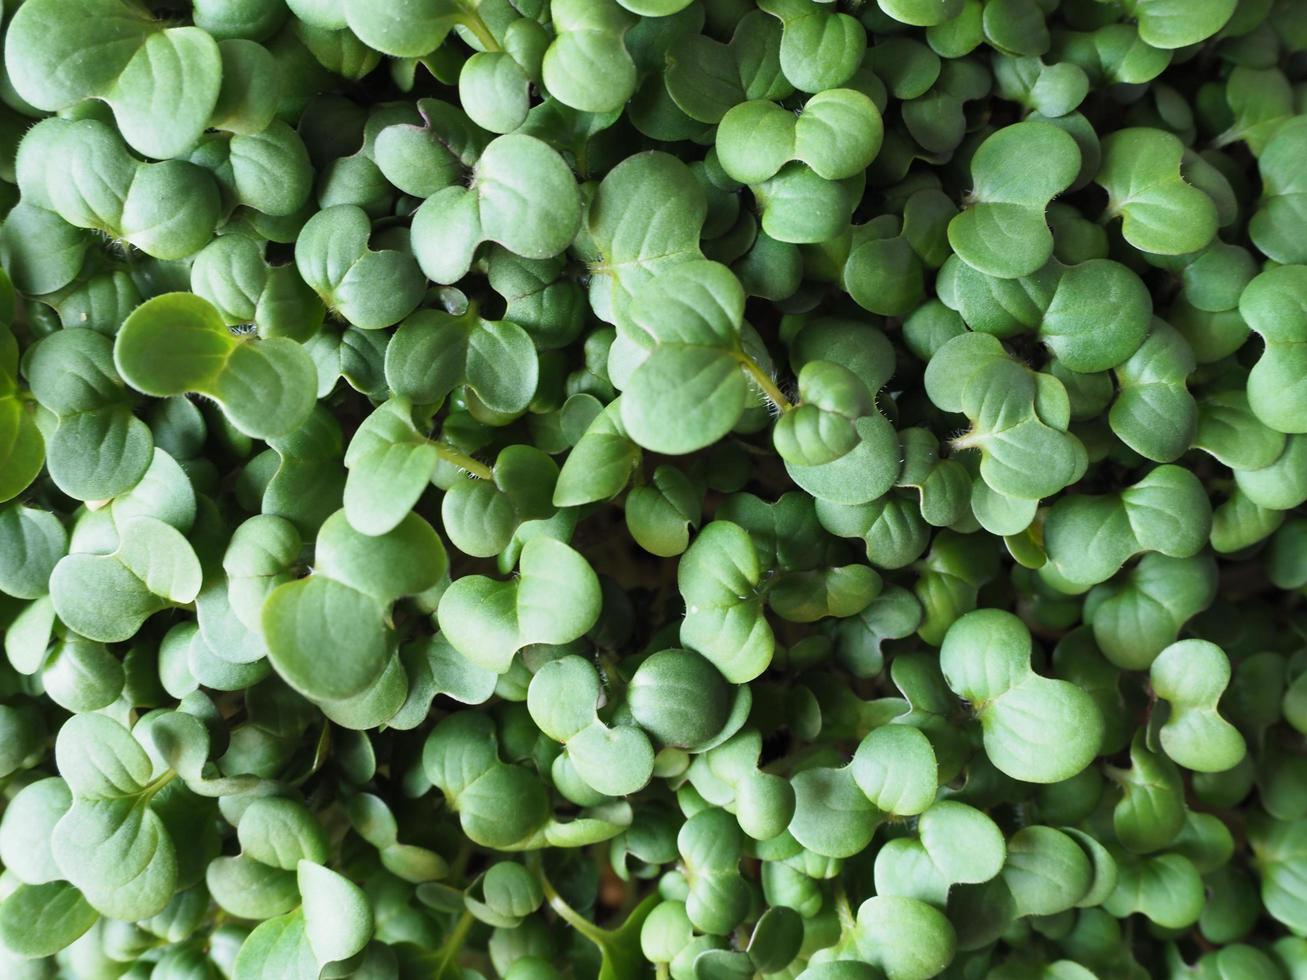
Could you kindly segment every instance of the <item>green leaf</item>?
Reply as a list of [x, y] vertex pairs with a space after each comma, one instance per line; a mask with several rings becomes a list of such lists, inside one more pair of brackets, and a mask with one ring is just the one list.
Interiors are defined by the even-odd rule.
[[1164, 854], [1120, 863], [1120, 874], [1117, 886], [1104, 904], [1104, 908], [1116, 915], [1128, 915], [1134, 912], [1140, 912], [1159, 925], [1171, 929], [1185, 929], [1197, 920], [1204, 907], [1205, 894], [1202, 880], [1188, 859], [1178, 854]]
[[940, 651], [940, 666], [951, 691], [970, 702], [981, 723], [986, 753], [997, 768], [1013, 778], [1035, 783], [1052, 783], [1067, 779], [1082, 771], [1097, 755], [1103, 732], [1103, 720], [1090, 695], [1069, 682], [1044, 678], [1030, 670], [1031, 642], [1029, 631], [1015, 615], [997, 610], [977, 610], [961, 617], [949, 628]]
[[287, 871], [297, 871], [300, 860], [318, 863], [326, 860], [329, 854], [327, 838], [316, 818], [303, 803], [284, 797], [265, 797], [251, 801], [240, 816], [237, 827], [240, 842], [244, 856], [268, 866]]
[[1139, 348], [1148, 333], [1152, 312], [1151, 298], [1142, 280], [1123, 265], [1104, 259], [1093, 259], [1071, 267], [1064, 272], [1039, 327], [1039, 334], [1063, 365], [1076, 372], [1102, 371], [1124, 364]]
[[558, 469], [549, 456], [533, 447], [515, 444], [502, 450], [493, 466], [493, 480], [461, 480], [450, 487], [442, 502], [442, 518], [445, 529], [455, 547], [469, 555], [491, 557], [505, 550], [519, 527], [526, 521], [544, 519], [554, 515], [555, 509], [550, 501], [557, 478]]
[[299, 905], [300, 898], [293, 872], [269, 866], [244, 855], [231, 857], [219, 857], [210, 862], [205, 875], [206, 886], [217, 904], [228, 913], [244, 918], [263, 920], [282, 915]]
[[0, 905], [0, 941], [6, 949], [22, 957], [35, 958], [52, 956], [70, 945], [92, 927], [99, 918], [99, 914], [74, 886], [63, 880], [35, 885], [23, 884], [8, 895]]
[[40, 473], [45, 460], [44, 441], [30, 414], [17, 398], [10, 395], [0, 395], [0, 470], [4, 475], [0, 480], [0, 500], [10, 500], [24, 491]]
[[465, 62], [459, 76], [459, 97], [471, 120], [483, 128], [495, 133], [508, 133], [518, 128], [526, 119], [529, 107], [529, 80], [525, 72], [509, 54], [502, 52], [478, 52]]
[[269, 659], [280, 676], [296, 689], [311, 697], [341, 699], [361, 693], [380, 675], [391, 652], [386, 639], [385, 608], [380, 601], [326, 576], [312, 576], [279, 586], [267, 597], [262, 614], [262, 628], [269, 650]]
[[906, 725], [886, 725], [871, 731], [860, 743], [851, 763], [852, 774], [862, 792], [880, 811], [897, 816], [910, 816], [925, 812], [934, 801], [938, 784], [938, 769], [934, 750], [925, 735], [917, 729]]
[[964, 5], [958, 0], [946, 0], [942, 3], [931, 0], [877, 0], [877, 4], [884, 13], [901, 23], [921, 27], [929, 27], [950, 22], [961, 14]]
[[729, 682], [738, 684], [754, 679], [769, 666], [774, 650], [774, 635], [762, 611], [762, 597], [757, 591], [764, 573], [749, 534], [737, 525], [724, 521], [713, 521], [702, 530], [681, 559], [678, 568], [678, 585], [686, 603], [686, 615], [680, 627], [680, 641], [709, 660]]
[[873, 401], [860, 379], [843, 366], [828, 361], [812, 361], [804, 365], [799, 375], [799, 390], [802, 403], [780, 417], [773, 431], [773, 440], [778, 453], [788, 462], [801, 466], [817, 466], [834, 461], [852, 450], [860, 442], [855, 426], [857, 419], [874, 411]]
[[1266, 143], [1258, 159], [1262, 185], [1262, 197], [1249, 222], [1249, 235], [1259, 251], [1278, 262], [1286, 264], [1307, 262], [1307, 250], [1293, 232], [1307, 204], [1307, 188], [1297, 163], [1307, 146], [1307, 125], [1301, 117], [1295, 117], [1281, 125]]
[[1307, 389], [1301, 382], [1299, 374], [1303, 340], [1307, 335], [1307, 319], [1303, 305], [1307, 292], [1307, 266], [1283, 266], [1265, 271], [1251, 281], [1240, 296], [1239, 310], [1248, 325], [1262, 336], [1266, 348], [1249, 373], [1247, 384], [1248, 402], [1254, 413], [1266, 425], [1281, 432], [1292, 433], [1307, 431], [1302, 416]]
[[387, 605], [404, 596], [419, 594], [431, 588], [445, 575], [448, 565], [443, 545], [431, 525], [416, 514], [408, 514], [393, 530], [382, 535], [370, 536], [359, 533], [350, 525], [343, 511], [338, 511], [323, 523], [316, 541], [314, 574], [340, 582]]
[[1002, 833], [993, 820], [977, 809], [954, 801], [939, 801], [923, 813], [918, 825], [921, 842], [929, 858], [945, 879], [951, 883], [979, 884], [992, 879], [999, 874], [1005, 864], [1006, 850]]
[[687, 118], [701, 123], [717, 124], [732, 107], [746, 100], [775, 99], [792, 94], [793, 88], [781, 73], [779, 51], [782, 34], [780, 24], [760, 11], [750, 10], [738, 19], [729, 42], [724, 44], [704, 34], [687, 32], [673, 42], [667, 52], [667, 68], [663, 77], [668, 96]]
[[374, 251], [369, 244], [372, 228], [366, 212], [352, 205], [343, 204], [317, 211], [305, 224], [295, 241], [295, 264], [301, 277], [326, 307], [360, 329], [373, 330], [397, 323], [414, 310], [421, 299], [425, 285], [421, 271], [410, 252], [384, 248]]
[[1174, 465], [1159, 466], [1118, 495], [1099, 497], [1080, 495], [1065, 498], [1052, 508], [1045, 523], [1045, 544], [1050, 561], [1065, 580], [1085, 586], [1106, 580], [1134, 554], [1154, 550], [1173, 557], [1189, 557], [1201, 550], [1210, 530], [1210, 505], [1197, 479], [1193, 474]]
[[741, 352], [739, 331], [743, 315], [744, 292], [733, 274], [721, 264], [704, 261], [687, 261], [646, 281], [633, 293], [626, 311], [630, 330], [625, 319], [619, 320], [623, 335], [642, 347], [653, 348], [623, 384], [622, 424], [633, 441], [651, 451], [675, 454], [692, 452], [716, 442], [738, 423], [751, 397], [744, 373], [747, 356]]
[[324, 523], [317, 538], [315, 572], [307, 578], [283, 583], [268, 593], [261, 612], [261, 626], [273, 667], [292, 687], [309, 697], [338, 701], [360, 695], [379, 679], [394, 653], [387, 611], [396, 599], [430, 590], [445, 575], [447, 561], [442, 543], [429, 524], [414, 514], [407, 514], [391, 531], [371, 538], [352, 529], [343, 511], [337, 511]]
[[[969, 207], [951, 221], [948, 230], [949, 244], [966, 263], [983, 272], [1002, 278], [1015, 278], [1033, 273], [1049, 260], [1054, 243], [1043, 214], [1052, 198], [1070, 186], [1080, 168], [1080, 153], [1074, 141], [1063, 131], [1047, 123], [1028, 121], [1003, 128], [986, 139], [973, 156], [971, 166], [973, 185]], [[1039, 161], [1033, 170], [1030, 161]]]
[[73, 630], [90, 639], [108, 643], [130, 639], [147, 618], [166, 607], [194, 602], [202, 583], [201, 567], [190, 545], [176, 529], [151, 517], [136, 517], [121, 526], [117, 548], [110, 555], [72, 554], [59, 559], [50, 577], [51, 597], [60, 619]]
[[407, 399], [393, 398], [377, 408], [356, 430], [345, 456], [345, 464], [349, 469], [343, 496], [345, 513], [351, 525], [364, 534], [385, 534], [394, 529], [412, 509], [430, 482], [440, 461], [438, 449], [415, 426]]
[[867, 565], [853, 564], [808, 572], [790, 572], [774, 584], [767, 596], [769, 607], [784, 619], [794, 622], [813, 622], [826, 617], [846, 618], [862, 611], [880, 593], [882, 582], [879, 575]]
[[[1301, 929], [1303, 922], [1303, 915], [1299, 899], [1299, 882], [1307, 855], [1307, 822], [1302, 820], [1282, 821], [1260, 816], [1252, 824], [1249, 834], [1254, 866], [1260, 878], [1262, 904], [1273, 919], [1293, 929]], [[1188, 861], [1178, 856], [1165, 855], [1175, 861]], [[1201, 898], [1198, 902], [1201, 911]]]
[[1071, 908], [1084, 897], [1093, 883], [1093, 866], [1085, 852], [1071, 835], [1051, 827], [1035, 825], [1021, 828], [1007, 842], [1008, 857], [1001, 874], [1019, 915], [1053, 915]]
[[783, 30], [780, 52], [780, 64], [785, 77], [800, 91], [814, 93], [839, 87], [851, 78], [862, 60], [867, 44], [865, 31], [855, 19], [847, 14], [831, 12], [823, 5], [806, 0], [766, 0], [759, 7], [781, 21]]
[[1218, 713], [1218, 703], [1228, 684], [1230, 676], [1229, 662], [1220, 647], [1204, 640], [1185, 640], [1172, 644], [1161, 652], [1150, 668], [1150, 681], [1155, 694], [1171, 704], [1171, 716], [1163, 725], [1159, 734], [1163, 749], [1172, 760], [1192, 770], [1218, 772], [1230, 769], [1245, 756], [1244, 740], [1235, 728]]
[[627, 435], [621, 420], [621, 397], [612, 402], [594, 418], [569, 453], [559, 473], [551, 502], [558, 507], [572, 507], [614, 497], [623, 490], [641, 459], [641, 450]]
[[615, 322], [639, 287], [662, 271], [689, 260], [701, 258], [698, 238], [708, 210], [704, 191], [685, 164], [669, 154], [655, 151], [629, 157], [610, 171], [601, 182], [588, 209], [587, 228], [596, 254], [587, 259], [592, 278], [589, 287], [590, 303], [597, 316], [608, 322]]
[[49, 576], [56, 562], [67, 552], [68, 535], [57, 516], [51, 512], [16, 504], [0, 506], [0, 576], [0, 591], [19, 599], [35, 599], [47, 593]]
[[821, 92], [809, 99], [797, 117], [769, 101], [739, 102], [721, 118], [715, 139], [720, 165], [729, 177], [746, 184], [759, 184], [773, 177], [788, 160], [802, 160], [822, 179], [841, 180], [866, 169], [879, 150], [883, 128], [879, 110], [867, 96], [855, 90], [832, 88]]
[[142, 479], [152, 460], [153, 439], [149, 430], [131, 411], [132, 400], [112, 363], [112, 341], [90, 330], [58, 331], [40, 341], [27, 354], [24, 366], [34, 397], [59, 419], [55, 431], [43, 433], [46, 449], [46, 464], [51, 477], [63, 492], [82, 500], [104, 500], [129, 491]]
[[636, 87], [636, 68], [624, 43], [624, 37], [636, 19], [612, 0], [595, 3], [583, 3], [576, 0], [563, 0], [551, 9], [556, 37], [545, 52], [541, 70], [545, 86], [550, 94], [566, 105], [583, 112], [602, 113], [620, 108], [630, 97]]
[[[176, 160], [144, 165], [133, 158], [117, 132], [107, 123], [88, 118], [75, 121], [51, 120], [31, 134], [24, 144], [25, 172], [34, 174], [32, 182], [24, 181], [28, 194], [48, 195], [49, 206], [71, 225], [101, 231], [120, 237], [156, 258], [177, 259], [193, 255], [207, 243], [220, 219], [221, 205], [218, 186], [211, 175], [193, 163]], [[37, 179], [44, 179], [44, 188], [32, 186]]]
[[459, 316], [432, 310], [422, 310], [404, 320], [386, 350], [386, 379], [394, 392], [419, 404], [439, 404], [458, 386], [465, 385], [491, 410], [510, 415], [522, 413], [536, 394], [539, 372], [536, 350], [528, 334], [513, 322], [485, 320], [471, 307]]
[[682, 471], [672, 466], [664, 465], [655, 470], [650, 484], [633, 488], [627, 496], [625, 504], [627, 527], [636, 543], [650, 553], [660, 557], [671, 557], [681, 554], [689, 544], [690, 529], [698, 525], [701, 515], [700, 491]]
[[1137, 21], [1140, 39], [1151, 46], [1163, 49], [1177, 49], [1198, 43], [1214, 35], [1229, 21], [1237, 6], [1236, 0], [1205, 0], [1191, 7], [1173, 0], [1131, 0], [1125, 8]]
[[1217, 229], [1216, 207], [1204, 192], [1186, 182], [1179, 172], [1183, 147], [1178, 138], [1164, 131], [1150, 128], [1128, 128], [1109, 134], [1102, 142], [1103, 159], [1095, 180], [1109, 195], [1107, 215], [1123, 217], [1122, 233], [1128, 242], [1141, 251], [1169, 255], [1176, 255], [1199, 251], [1211, 241]]
[[786, 471], [796, 483], [814, 497], [824, 502], [854, 506], [871, 502], [886, 492], [893, 484], [898, 468], [897, 434], [887, 420], [877, 411], [855, 420], [853, 426], [859, 441], [850, 451], [829, 462], [813, 466], [797, 465], [786, 459]]
[[418, 262], [427, 277], [438, 283], [453, 283], [466, 274], [477, 247], [484, 241], [494, 242], [522, 257], [541, 260], [561, 253], [571, 242], [580, 224], [580, 200], [573, 174], [554, 149], [532, 136], [514, 133], [496, 138], [486, 148], [473, 169], [471, 187], [453, 186], [436, 192], [417, 210], [412, 223], [412, 245]]
[[1153, 319], [1148, 336], [1134, 353], [1115, 369], [1119, 390], [1108, 416], [1112, 431], [1131, 449], [1156, 462], [1172, 462], [1188, 449], [1196, 433], [1197, 407], [1186, 386], [1186, 380], [1196, 367], [1193, 351], [1180, 333], [1161, 320]]
[[69, 285], [78, 275], [93, 240], [92, 234], [69, 224], [52, 211], [20, 200], [8, 213], [0, 230], [0, 247], [5, 259], [5, 267], [16, 287], [26, 293], [50, 293]]
[[650, 779], [654, 764], [654, 751], [647, 737], [641, 729], [633, 726], [606, 726], [596, 720], [577, 733], [567, 744], [568, 756], [580, 777], [595, 790], [606, 796], [627, 796], [643, 788]]
[[114, 343], [114, 363], [126, 382], [139, 391], [159, 397], [195, 392], [205, 393], [219, 402], [231, 423], [247, 435], [266, 439], [286, 435], [303, 425], [313, 407], [317, 375], [305, 350], [285, 337], [249, 342], [231, 334], [217, 311], [208, 302], [193, 294], [171, 293], [151, 299], [136, 309], [123, 325]]
[[162, 910], [173, 896], [178, 877], [178, 861], [173, 841], [159, 814], [134, 796], [110, 798], [76, 796], [69, 812], [56, 825], [52, 844], [54, 855], [65, 877], [82, 892], [91, 906], [106, 917], [131, 920], [146, 918]]
[[939, 409], [964, 413], [972, 421], [971, 431], [953, 440], [954, 449], [977, 449], [981, 454], [980, 475], [989, 488], [1001, 496], [1036, 501], [1077, 480], [1083, 474], [1087, 461], [1083, 445], [1065, 430], [1069, 423], [1069, 406], [1063, 385], [1050, 375], [1036, 373], [1011, 358], [996, 337], [981, 333], [967, 333], [954, 337], [941, 346], [930, 359], [925, 378], [927, 395]]
[[126, 140], [142, 155], [162, 159], [180, 155], [199, 139], [218, 100], [222, 68], [218, 45], [209, 34], [195, 27], [166, 27], [144, 12], [109, 0], [38, 0], [15, 18], [6, 37], [5, 59], [12, 84], [28, 103], [49, 111], [63, 109], [88, 97], [107, 101]]
[[273, 975], [291, 980], [314, 980], [321, 974], [321, 966], [315, 958], [308, 941], [304, 913], [300, 908], [281, 916], [261, 922], [244, 940], [235, 961], [233, 972], [234, 980], [254, 980]]
[[890, 896], [877, 896], [867, 900], [859, 907], [854, 942], [859, 955], [864, 961], [882, 969], [887, 976], [902, 980], [926, 980], [941, 973], [953, 959], [956, 946], [956, 936], [953, 927], [941, 912], [919, 900]]
[[841, 769], [811, 768], [796, 774], [791, 780], [795, 799], [794, 814], [788, 828], [790, 834], [807, 850], [828, 858], [848, 858], [864, 850], [872, 839], [880, 814], [856, 782], [850, 766]]
[[601, 603], [599, 582], [585, 558], [565, 544], [550, 538], [533, 538], [522, 548], [516, 581], [500, 582], [481, 575], [465, 576], [455, 581], [441, 599], [437, 615], [441, 631], [452, 645], [472, 662], [500, 674], [508, 670], [515, 652], [529, 643], [565, 644], [583, 635], [597, 621]]
[[373, 914], [371, 904], [362, 889], [341, 875], [309, 860], [301, 859], [297, 867], [298, 886], [304, 902], [303, 909], [305, 935], [315, 958], [323, 964], [348, 959], [362, 950], [373, 934]]
[[1124, 669], [1144, 670], [1166, 646], [1175, 641], [1186, 621], [1210, 606], [1217, 593], [1217, 568], [1209, 556], [1199, 555], [1188, 558], [1172, 558], [1155, 552], [1146, 554], [1126, 575], [1095, 587], [1087, 597], [1084, 618], [1093, 628], [1095, 640], [1109, 661]]
[[0, 823], [0, 857], [9, 871], [22, 882], [34, 885], [54, 881], [61, 876], [51, 850], [51, 833], [59, 818], [71, 807], [72, 797], [65, 780], [57, 777], [48, 777], [29, 784], [13, 796]]
[[1167, 758], [1147, 749], [1141, 733], [1137, 732], [1130, 747], [1131, 768], [1127, 770], [1112, 772], [1121, 789], [1121, 797], [1113, 810], [1113, 826], [1117, 837], [1123, 846], [1134, 853], [1149, 853], [1167, 846], [1177, 837], [1184, 825], [1185, 817], [1184, 784], [1178, 767]]
[[734, 820], [723, 810], [710, 809], [695, 814], [683, 824], [677, 836], [677, 847], [686, 870], [689, 893], [686, 902], [686, 910], [691, 922], [703, 932], [721, 934], [727, 933], [742, 921], [748, 912], [748, 890], [738, 868], [742, 852], [742, 836]]

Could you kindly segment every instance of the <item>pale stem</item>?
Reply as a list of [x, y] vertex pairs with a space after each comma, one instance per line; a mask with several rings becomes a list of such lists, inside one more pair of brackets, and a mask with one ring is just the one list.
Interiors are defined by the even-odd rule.
[[474, 11], [468, 11], [460, 22], [468, 29], [487, 52], [498, 52], [502, 50], [499, 44], [482, 18]]
[[436, 448], [438, 454], [441, 458], [478, 478], [485, 480], [490, 480], [494, 477], [491, 468], [445, 442], [438, 440], [431, 440], [431, 444]]
[[771, 377], [748, 355], [741, 352], [736, 355], [739, 362], [754, 382], [779, 411], [783, 413], [792, 410], [793, 405], [784, 395]]

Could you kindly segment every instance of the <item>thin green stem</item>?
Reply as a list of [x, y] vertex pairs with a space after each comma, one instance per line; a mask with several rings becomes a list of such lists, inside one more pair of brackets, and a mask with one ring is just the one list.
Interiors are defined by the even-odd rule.
[[467, 11], [460, 21], [474, 36], [486, 52], [498, 52], [502, 50], [498, 42], [490, 31], [484, 20], [474, 11]]
[[849, 932], [856, 928], [856, 920], [841, 879], [836, 878], [834, 885], [834, 901], [842, 932]]
[[571, 907], [555, 889], [544, 874], [542, 868], [538, 868], [542, 889], [550, 906], [563, 920], [596, 945], [602, 945], [607, 935], [606, 931], [595, 925]]
[[740, 351], [736, 356], [738, 361], [767, 398], [783, 413], [792, 410], [794, 406], [785, 396], [770, 376], [750, 356]]
[[443, 980], [447, 970], [456, 958], [461, 950], [464, 941], [474, 922], [471, 912], [464, 911], [456, 923], [453, 929], [445, 939], [440, 948], [437, 966], [433, 976], [433, 980]]
[[143, 789], [140, 796], [140, 802], [144, 804], [149, 802], [157, 793], [170, 783], [177, 777], [177, 773], [173, 770], [169, 769], [145, 787]]
[[430, 440], [441, 458], [480, 479], [489, 480], [493, 479], [493, 473], [490, 467], [480, 462], [449, 444], [440, 440]]
[[452, 882], [461, 882], [464, 877], [468, 863], [472, 854], [471, 842], [465, 839], [449, 869], [448, 880]]
[[1222, 149], [1227, 146], [1244, 138], [1246, 134], [1246, 131], [1231, 127], [1211, 140], [1210, 146], [1215, 149]]

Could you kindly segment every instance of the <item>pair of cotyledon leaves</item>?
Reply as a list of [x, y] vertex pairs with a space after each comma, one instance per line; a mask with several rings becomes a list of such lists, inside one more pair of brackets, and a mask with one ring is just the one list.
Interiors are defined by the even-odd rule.
[[[1041, 268], [1053, 254], [1053, 240], [1044, 213], [1052, 199], [1073, 184], [1081, 168], [1081, 151], [1069, 133], [1048, 122], [1026, 121], [999, 130], [982, 143], [970, 161], [973, 184], [968, 207], [949, 223], [949, 244], [964, 262], [981, 272], [1008, 279], [1029, 275]], [[1108, 214], [1123, 218], [1122, 235], [1140, 251], [1170, 255], [1197, 252], [1216, 234], [1217, 214], [1210, 197], [1181, 177], [1182, 144], [1177, 137], [1158, 129], [1138, 128], [1115, 131], [1102, 141], [1102, 161], [1094, 178], [1109, 194]]]
[[[56, 749], [61, 777], [35, 782], [6, 813], [2, 834], [22, 881], [15, 901], [6, 901], [0, 924], [7, 945], [31, 956], [46, 956], [64, 947], [92, 927], [100, 915], [125, 920], [146, 919], [164, 909], [179, 886], [187, 888], [205, 875], [205, 866], [195, 862], [196, 827], [208, 817], [212, 797], [249, 788], [251, 779], [212, 778], [207, 771], [208, 735], [197, 717], [162, 711], [142, 719], [133, 731], [102, 715], [82, 714], [61, 729]], [[265, 935], [243, 947], [240, 959], [261, 960], [270, 934], [295, 929], [301, 957], [318, 966], [354, 956], [372, 936], [372, 906], [359, 887], [321, 864], [327, 858], [326, 839], [303, 804], [271, 796], [251, 804], [238, 824], [243, 855], [210, 864], [208, 874], [218, 895], [240, 895], [229, 887], [259, 883], [265, 897], [278, 890], [284, 892], [285, 915], [259, 926]], [[237, 963], [237, 975], [257, 975], [266, 964]], [[253, 912], [248, 892], [237, 912]], [[13, 848], [20, 838], [32, 846], [24, 852]], [[234, 871], [243, 860], [245, 874]]]

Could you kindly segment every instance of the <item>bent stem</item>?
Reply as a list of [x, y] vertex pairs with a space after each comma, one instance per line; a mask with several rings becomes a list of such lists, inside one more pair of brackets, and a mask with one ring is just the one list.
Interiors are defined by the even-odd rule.
[[559, 917], [596, 945], [602, 948], [608, 936], [608, 931], [600, 928], [574, 910], [549, 882], [538, 862], [534, 862], [547, 902]]
[[779, 412], [784, 413], [793, 409], [793, 405], [780, 390], [773, 379], [761, 368], [753, 358], [742, 352], [736, 352], [736, 358], [749, 376], [762, 392], [773, 404]]
[[528, 865], [535, 874], [539, 881], [547, 902], [556, 914], [591, 942], [603, 949], [613, 933], [608, 930], [602, 929], [573, 909], [552, 885], [545, 873], [540, 852], [532, 852], [528, 857]]

